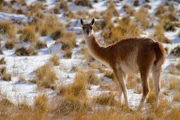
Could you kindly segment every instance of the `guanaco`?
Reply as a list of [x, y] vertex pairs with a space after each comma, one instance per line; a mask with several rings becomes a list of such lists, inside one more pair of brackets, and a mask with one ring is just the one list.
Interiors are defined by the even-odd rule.
[[160, 89], [160, 78], [162, 70], [162, 66], [164, 62], [165, 58], [165, 50], [162, 45], [162, 44], [156, 41], [149, 38], [131, 38], [123, 39], [107, 47], [104, 47], [98, 44], [95, 35], [93, 31], [93, 28], [95, 21], [94, 17], [91, 22], [88, 24], [84, 24], [83, 20], [81, 18], [80, 22], [82, 26], [82, 30], [88, 50], [93, 57], [101, 62], [105, 63], [106, 64], [111, 67], [118, 81], [119, 90], [119, 98], [121, 102], [121, 98], [123, 92], [126, 107], [128, 108], [127, 90], [125, 84], [124, 80], [126, 77], [126, 75], [135, 75], [140, 74], [143, 93], [140, 103], [140, 107], [143, 104], [149, 91], [148, 80], [151, 72], [154, 82], [155, 98], [155, 102], [159, 101], [158, 100], [158, 96]]

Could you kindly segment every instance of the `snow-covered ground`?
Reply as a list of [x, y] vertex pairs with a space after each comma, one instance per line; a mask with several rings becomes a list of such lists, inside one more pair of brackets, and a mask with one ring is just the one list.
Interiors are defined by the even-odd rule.
[[[50, 89], [39, 90], [36, 84], [27, 82], [23, 83], [18, 81], [20, 77], [24, 77], [26, 81], [36, 78], [34, 71], [38, 68], [45, 64], [49, 62], [50, 57], [55, 53], [59, 56], [59, 60], [60, 64], [59, 66], [55, 66], [52, 68], [56, 71], [58, 78], [57, 84], [67, 85], [73, 83], [74, 77], [76, 73], [71, 71], [72, 67], [77, 66], [84, 69], [88, 69], [87, 63], [83, 58], [82, 60], [83, 55], [78, 53], [81, 48], [74, 48], [71, 59], [67, 59], [63, 58], [63, 51], [61, 48], [62, 44], [53, 44], [56, 42], [48, 36], [42, 37], [40, 35], [39, 39], [46, 42], [48, 47], [44, 49], [40, 49], [37, 56], [16, 56], [14, 53], [15, 49], [9, 50], [4, 47], [4, 44], [7, 38], [7, 37], [0, 34], [0, 36], [2, 39], [1, 43], [3, 55], [0, 55], [0, 59], [4, 57], [5, 58], [7, 71], [9, 73], [12, 75], [12, 80], [9, 82], [0, 79], [0, 93], [4, 95], [11, 101], [16, 104], [20, 103], [25, 101], [31, 105], [33, 105], [34, 98], [40, 94], [46, 94], [50, 96], [56, 95], [56, 92]], [[61, 23], [71, 26], [67, 30], [73, 32], [77, 34], [77, 39], [76, 41], [79, 46], [82, 47], [81, 42], [83, 41], [83, 37], [81, 33], [81, 28], [80, 24], [77, 19], [72, 19], [67, 22], [67, 18], [63, 15], [63, 11], [62, 14], [55, 14]], [[107, 0], [101, 0], [97, 3], [95, 3], [91, 0], [90, 0], [93, 6], [93, 8], [78, 6], [71, 2], [68, 2], [69, 9], [75, 13], [79, 10], [87, 11], [90, 13], [97, 11], [99, 12], [107, 9]], [[180, 60], [180, 58], [174, 56], [170, 54], [167, 54], [166, 60], [163, 66], [163, 70], [162, 79], [164, 81], [171, 78], [175, 77], [180, 80], [180, 76], [170, 74], [169, 69], [173, 64], [176, 65]], [[176, 28], [176, 30], [172, 32], [165, 32], [165, 36], [169, 39], [172, 40], [172, 44], [167, 44], [163, 43], [164, 47], [167, 47], [169, 51], [170, 51], [177, 46], [180, 45], [180, 38], [176, 36], [180, 32], [180, 28]], [[12, 20], [20, 21], [26, 23], [29, 21], [28, 16], [20, 14], [7, 13], [4, 11], [0, 11], [0, 21], [4, 21], [14, 19]], [[145, 4], [144, 0], [140, 0], [140, 6], [136, 7], [133, 6], [133, 2], [130, 0], [124, 0], [121, 2], [117, 2], [116, 7], [120, 14], [120, 19], [127, 14], [123, 10], [123, 5], [127, 4], [132, 7], [137, 11], [144, 4]], [[128, 99], [132, 108], [138, 105], [140, 100], [141, 94], [135, 93], [133, 89], [128, 89]], [[92, 86], [90, 90], [87, 91], [89, 99], [100, 94], [107, 92], [100, 89], [98, 85]], [[157, 6], [165, 2], [165, 0], [150, 0], [149, 4], [152, 8], [148, 12], [154, 16]], [[46, 7], [49, 9], [53, 8], [56, 4], [56, 0], [45, 0], [47, 1], [42, 3], [48, 6]], [[150, 37], [154, 30], [152, 29], [148, 29], [142, 33], [142, 37]], [[180, 3], [171, 1], [174, 5], [177, 11], [180, 11]], [[37, 0], [26, 0], [27, 5], [36, 4]], [[102, 81], [106, 81], [104, 77], [101, 73], [97, 72], [97, 74], [105, 80]], [[112, 85], [114, 83], [110, 80], [109, 80]], [[150, 22], [157, 22], [156, 20]], [[179, 18], [180, 20], [180, 16], [176, 16]]]

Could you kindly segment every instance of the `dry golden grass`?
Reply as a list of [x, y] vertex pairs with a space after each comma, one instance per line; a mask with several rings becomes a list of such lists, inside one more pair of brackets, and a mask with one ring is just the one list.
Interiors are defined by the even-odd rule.
[[33, 26], [25, 26], [23, 30], [21, 32], [20, 40], [24, 42], [36, 42], [37, 40], [35, 32], [35, 27]]
[[51, 62], [56, 66], [58, 66], [60, 64], [59, 61], [59, 57], [55, 54], [51, 56], [53, 57], [50, 58], [50, 62]]
[[86, 73], [84, 74], [86, 74], [88, 79], [87, 78], [87, 83], [90, 84], [94, 84], [95, 85], [99, 84], [99, 80], [97, 79], [99, 79], [96, 74], [95, 72], [90, 70], [91, 71], [89, 71]]
[[11, 75], [7, 73], [7, 71], [5, 67], [1, 67], [0, 69], [1, 79], [5, 81], [11, 81]]
[[4, 57], [0, 59], [0, 64], [6, 64], [6, 62], [4, 58]]
[[35, 44], [35, 48], [38, 49], [48, 48], [47, 47], [47, 46], [46, 42], [38, 40], [37, 41]]
[[155, 26], [155, 30], [153, 34], [155, 40], [160, 41], [158, 42], [168, 43], [172, 43], [172, 41], [165, 37], [164, 33], [164, 29], [162, 24], [160, 23], [159, 25]]
[[48, 97], [45, 95], [39, 95], [41, 96], [37, 96], [35, 102], [35, 108], [42, 111], [47, 111], [48, 109]]
[[105, 11], [108, 16], [111, 17], [113, 16], [111, 15], [115, 16], [119, 16], [119, 13], [114, 4], [114, 1], [109, 1], [109, 4], [107, 10]]
[[142, 8], [138, 10], [138, 11], [135, 15], [135, 19], [139, 22], [140, 22], [143, 29], [146, 29], [150, 26], [149, 23], [148, 19], [149, 17], [148, 11], [144, 8], [142, 6]]
[[36, 50], [32, 47], [27, 48], [23, 47], [19, 47], [21, 48], [16, 48], [15, 53], [17, 56], [28, 56], [37, 55], [38, 54]]
[[161, 4], [156, 8], [156, 12], [155, 15], [158, 16], [162, 16], [167, 10], [163, 4]]
[[94, 60], [93, 59], [91, 55], [90, 56], [88, 49], [84, 47], [82, 47], [81, 50], [83, 54], [85, 59], [88, 61]]
[[65, 94], [66, 98], [71, 100], [72, 99], [77, 99], [81, 98], [82, 99], [86, 99], [87, 95], [86, 92], [87, 76], [87, 75], [82, 72], [77, 72], [75, 77], [74, 80], [73, 84], [72, 84], [68, 87], [67, 88], [65, 91]]
[[178, 46], [174, 48], [171, 52], [171, 54], [176, 55], [174, 56], [180, 57], [180, 46]]
[[93, 7], [90, 1], [88, 0], [75, 0], [74, 2], [76, 5], [89, 7], [92, 8]]
[[9, 21], [3, 21], [5, 22], [0, 22], [0, 31], [1, 33], [0, 34], [7, 34], [10, 38], [14, 38], [16, 34], [16, 31], [14, 25]]
[[147, 97], [146, 101], [147, 99], [147, 103], [153, 103], [155, 100], [155, 96], [153, 88], [148, 94]]
[[141, 32], [136, 24], [129, 19], [131, 18], [126, 17], [124, 18], [123, 18], [118, 22], [118, 26], [112, 28], [109, 32], [110, 33], [106, 33], [102, 32], [102, 35], [105, 40], [106, 43], [110, 43], [115, 42], [124, 38], [129, 38], [130, 36], [133, 37], [138, 37], [140, 35], [140, 31]]
[[39, 20], [39, 22], [37, 22], [36, 26], [40, 33], [40, 35], [45, 36], [50, 35], [54, 40], [58, 40], [56, 39], [61, 38], [64, 33], [64, 29], [65, 29], [62, 23], [60, 23], [58, 19], [57, 18], [57, 17], [50, 15], [46, 16], [44, 16], [46, 17], [42, 19], [44, 20]]
[[56, 80], [58, 80], [57, 76], [55, 72], [50, 65], [46, 64], [36, 70], [35, 73], [38, 79], [37, 78], [37, 83], [36, 84], [40, 87], [49, 88], [53, 88], [53, 84], [54, 84]]
[[8, 39], [5, 44], [5, 47], [8, 49], [13, 49], [15, 46], [15, 39]]
[[120, 105], [117, 103], [119, 102], [115, 100], [115, 95], [113, 93], [110, 93], [106, 94], [101, 94], [100, 96], [96, 97], [93, 99], [94, 103], [100, 104], [101, 105], [105, 105], [116, 106]]
[[180, 79], [179, 81], [178, 79], [174, 77], [175, 78], [170, 79], [169, 82], [169, 90], [175, 90], [180, 91], [180, 85], [179, 87], [180, 83]]
[[123, 7], [127, 14], [131, 15], [130, 16], [134, 15], [135, 11], [133, 8], [126, 4], [123, 6]]
[[173, 98], [173, 101], [180, 102], [180, 92], [178, 92], [180, 91], [176, 92]]

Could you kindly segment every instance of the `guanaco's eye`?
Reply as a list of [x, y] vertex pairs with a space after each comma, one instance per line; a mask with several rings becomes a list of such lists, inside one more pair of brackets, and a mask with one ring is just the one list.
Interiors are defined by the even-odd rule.
[[85, 29], [85, 27], [82, 28]]
[[90, 29], [94, 28], [92, 27], [91, 25]]

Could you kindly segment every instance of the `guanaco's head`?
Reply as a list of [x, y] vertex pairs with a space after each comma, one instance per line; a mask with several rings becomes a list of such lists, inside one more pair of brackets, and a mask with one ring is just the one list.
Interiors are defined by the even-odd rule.
[[82, 19], [80, 21], [82, 26], [82, 30], [84, 35], [85, 36], [89, 37], [90, 36], [93, 34], [93, 28], [95, 21], [94, 17], [91, 22], [92, 23], [86, 24], [85, 25]]

